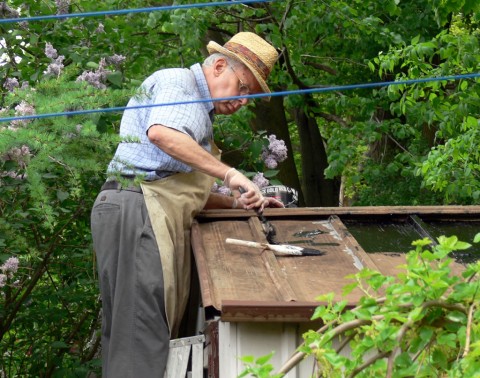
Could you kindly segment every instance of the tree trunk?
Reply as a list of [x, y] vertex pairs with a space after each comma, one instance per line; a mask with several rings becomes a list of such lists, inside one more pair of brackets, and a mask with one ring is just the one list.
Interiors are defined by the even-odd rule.
[[278, 179], [286, 186], [296, 189], [299, 194], [299, 202], [303, 202], [303, 195], [297, 170], [295, 164], [292, 145], [288, 128], [288, 123], [285, 114], [285, 110], [283, 104], [283, 97], [276, 96], [271, 98], [270, 102], [258, 101], [254, 110], [256, 116], [252, 123], [252, 129], [255, 131], [266, 130], [268, 135], [275, 134], [277, 138], [283, 140], [288, 150], [286, 160], [280, 163], [279, 168]]
[[301, 147], [302, 175], [302, 186], [305, 203], [305, 206], [312, 207], [317, 207], [338, 206], [339, 200], [339, 185], [338, 180], [326, 179], [323, 171], [328, 167], [327, 157], [322, 137], [315, 119], [308, 116], [302, 108], [296, 108], [294, 111], [295, 120], [298, 128]]

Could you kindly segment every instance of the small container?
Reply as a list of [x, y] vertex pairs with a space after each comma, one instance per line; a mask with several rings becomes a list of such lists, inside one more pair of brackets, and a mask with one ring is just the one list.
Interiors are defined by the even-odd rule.
[[286, 208], [298, 207], [298, 193], [295, 189], [282, 185], [275, 185], [271, 186], [267, 186], [260, 189], [262, 193], [265, 197], [272, 197], [283, 203]]

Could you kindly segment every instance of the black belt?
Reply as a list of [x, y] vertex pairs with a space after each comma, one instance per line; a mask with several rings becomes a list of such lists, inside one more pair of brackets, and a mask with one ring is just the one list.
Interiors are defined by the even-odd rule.
[[106, 190], [115, 190], [119, 191], [122, 190], [135, 192], [139, 193], [143, 193], [141, 187], [138, 185], [134, 185], [126, 186], [119, 182], [114, 180], [112, 180], [104, 183], [101, 188], [101, 191]]

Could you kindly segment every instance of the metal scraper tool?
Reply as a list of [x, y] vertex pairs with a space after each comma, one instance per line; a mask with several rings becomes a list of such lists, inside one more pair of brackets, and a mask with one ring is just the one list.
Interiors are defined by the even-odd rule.
[[[268, 243], [273, 244], [279, 244], [274, 240], [276, 235], [276, 231], [274, 227], [263, 214], [259, 209], [255, 209], [256, 214], [260, 221]], [[245, 188], [240, 187], [238, 191], [242, 194], [246, 192]]]

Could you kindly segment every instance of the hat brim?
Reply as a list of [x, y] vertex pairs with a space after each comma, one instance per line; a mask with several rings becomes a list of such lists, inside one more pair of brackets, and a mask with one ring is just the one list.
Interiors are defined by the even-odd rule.
[[[237, 60], [242, 62], [251, 72], [254, 76], [264, 93], [271, 93], [271, 92], [265, 80], [260, 76], [252, 65], [245, 59], [240, 55], [234, 53], [215, 42], [214, 41], [210, 41], [207, 46], [207, 49], [210, 54], [216, 53], [220, 53]], [[262, 97], [262, 100], [269, 101], [271, 97]]]

